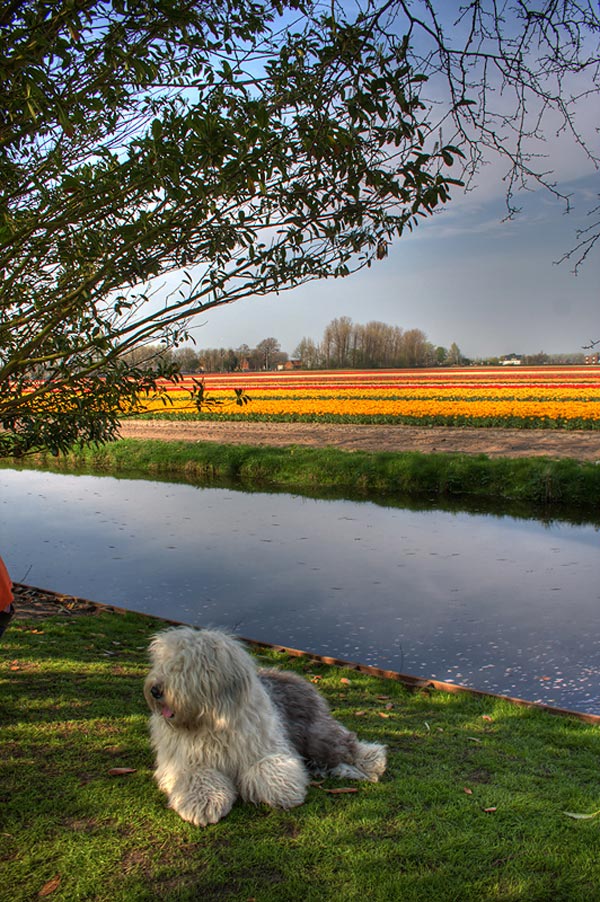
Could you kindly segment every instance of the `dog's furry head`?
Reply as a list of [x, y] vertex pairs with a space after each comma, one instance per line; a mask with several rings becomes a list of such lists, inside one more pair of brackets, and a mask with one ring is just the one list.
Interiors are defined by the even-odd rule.
[[190, 627], [173, 627], [156, 634], [150, 645], [151, 670], [144, 683], [144, 695], [152, 713], [163, 717], [172, 728], [196, 729], [203, 723], [208, 727], [217, 725], [230, 718], [234, 711], [243, 703], [256, 679], [256, 672], [252, 659], [235, 639], [220, 631], [194, 629]]

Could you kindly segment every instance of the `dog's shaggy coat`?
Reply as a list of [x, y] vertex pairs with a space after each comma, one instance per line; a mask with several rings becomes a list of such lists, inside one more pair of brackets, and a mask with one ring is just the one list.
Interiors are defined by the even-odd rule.
[[150, 645], [151, 669], [144, 686], [144, 694], [151, 711], [151, 741], [156, 754], [155, 777], [173, 809], [185, 820], [201, 826], [217, 822], [229, 812], [238, 795], [245, 801], [289, 809], [304, 802], [310, 772], [376, 782], [386, 768], [385, 747], [361, 741], [332, 717], [325, 701], [309, 682], [294, 674], [275, 670], [257, 670], [253, 660], [240, 643], [221, 631], [174, 627], [156, 635]]

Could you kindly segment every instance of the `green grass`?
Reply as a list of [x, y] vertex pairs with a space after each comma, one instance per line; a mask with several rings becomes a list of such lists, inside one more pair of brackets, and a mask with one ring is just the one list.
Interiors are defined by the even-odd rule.
[[[131, 470], [144, 475], [203, 480], [234, 480], [243, 488], [283, 488], [297, 492], [318, 490], [366, 496], [408, 496], [447, 499], [488, 500], [550, 506], [554, 508], [569, 507], [596, 514], [600, 501], [600, 465], [570, 459], [530, 458], [489, 458], [485, 455], [401, 453], [391, 452], [373, 453], [299, 447], [276, 448], [206, 443], [122, 440], [97, 448], [86, 448], [57, 460], [47, 457], [37, 457], [37, 464], [63, 469], [86, 468], [91, 471], [127, 475]], [[36, 460], [29, 460], [27, 466], [35, 465]]]
[[[107, 614], [15, 622], [2, 639], [0, 714], [2, 720], [0, 884], [12, 902], [35, 899], [45, 887], [51, 900], [255, 900], [262, 902], [345, 900], [463, 902], [493, 900], [588, 902], [600, 898], [600, 820], [575, 821], [563, 811], [592, 812], [600, 807], [598, 756], [599, 728], [577, 720], [510, 705], [504, 701], [425, 691], [411, 693], [399, 684], [264, 650], [259, 662], [296, 669], [307, 677], [322, 676], [318, 684], [338, 717], [364, 737], [388, 744], [390, 768], [379, 785], [356, 784], [356, 794], [329, 794], [324, 789], [348, 786], [332, 780], [311, 788], [304, 807], [285, 812], [238, 803], [223, 822], [205, 829], [191, 827], [171, 812], [153, 782], [145, 705], [141, 692], [148, 639], [159, 623], [138, 615]], [[114, 767], [133, 768], [129, 776], [110, 776]]]

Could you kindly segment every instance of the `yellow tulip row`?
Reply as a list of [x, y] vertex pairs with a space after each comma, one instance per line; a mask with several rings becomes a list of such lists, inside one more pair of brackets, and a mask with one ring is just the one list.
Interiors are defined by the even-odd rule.
[[[340, 388], [336, 390], [312, 388], [288, 390], [272, 389], [249, 390], [248, 394], [255, 401], [278, 400], [293, 403], [298, 400], [333, 401], [343, 402], [349, 399], [364, 399], [370, 404], [394, 400], [419, 400], [424, 399], [484, 401], [501, 401], [508, 400], [525, 401], [530, 400], [542, 402], [568, 400], [600, 401], [600, 385], [588, 386], [583, 390], [573, 386], [505, 386], [489, 387], [475, 386], [469, 387], [452, 385], [448, 386], [413, 386], [386, 388]], [[217, 389], [208, 393], [212, 396], [226, 398], [228, 394], [227, 389]]]
[[[526, 420], [565, 421], [580, 420], [591, 424], [600, 423], [600, 387], [587, 387], [579, 391], [575, 386], [519, 387], [470, 388], [414, 387], [383, 390], [356, 388], [333, 392], [299, 388], [292, 391], [261, 390], [260, 395], [249, 392], [249, 403], [241, 407], [231, 402], [231, 391], [215, 389], [209, 393], [210, 398], [222, 403], [215, 407], [205, 406], [203, 413], [221, 418], [237, 415], [268, 419], [326, 419], [339, 418], [348, 419], [383, 418], [388, 421], [408, 419], [495, 420], [519, 419]], [[169, 392], [170, 404], [165, 405], [158, 396], [148, 396], [143, 402], [139, 412], [157, 412], [190, 414], [198, 412], [187, 391], [175, 390]]]

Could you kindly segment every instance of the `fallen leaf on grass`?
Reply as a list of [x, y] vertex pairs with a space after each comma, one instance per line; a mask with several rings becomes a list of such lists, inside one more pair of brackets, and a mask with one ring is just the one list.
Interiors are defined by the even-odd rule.
[[366, 713], [366, 711], [362, 710], [353, 712], [354, 714], [354, 716], [364, 716]]
[[61, 882], [61, 876], [57, 875], [47, 882], [38, 893], [38, 897], [45, 897], [53, 893], [59, 886]]
[[378, 695], [375, 697], [379, 700], [387, 700], [391, 697], [388, 695]]
[[467, 737], [468, 740], [476, 743], [481, 743], [482, 741], [482, 740], [476, 737], [468, 736], [470, 737]]
[[463, 790], [464, 793], [468, 795], [472, 795], [473, 794], [473, 790], [467, 787], [464, 787]]
[[590, 814], [585, 814], [575, 813], [566, 811], [562, 812], [567, 816], [571, 818], [579, 820], [583, 820], [592, 819], [600, 815], [600, 809]]
[[319, 682], [322, 678], [322, 676], [320, 675], [313, 675], [310, 680], [312, 683], [316, 683]]
[[124, 767], [114, 767], [109, 770], [108, 773], [111, 776], [124, 776], [136, 773], [136, 769], [132, 768]]
[[337, 795], [340, 794], [346, 794], [357, 793], [359, 789], [352, 787], [347, 787], [328, 789], [329, 788], [320, 787], [325, 793]]
[[333, 795], [354, 793], [358, 792], [358, 789], [353, 787], [331, 788], [327, 788], [322, 785], [324, 780], [318, 781], [310, 781], [309, 785], [316, 788], [320, 789], [325, 792]]
[[497, 810], [498, 809], [494, 806], [486, 808], [485, 808], [482, 810], [486, 813], [495, 813]]
[[482, 719], [485, 721], [489, 722], [493, 722], [493, 718], [489, 715], [482, 715]]
[[391, 717], [391, 715], [389, 713], [380, 711], [378, 714], [381, 718], [385, 718], [386, 719]]
[[340, 683], [347, 685], [351, 685], [350, 684], [351, 681], [347, 678], [344, 677], [340, 679]]

